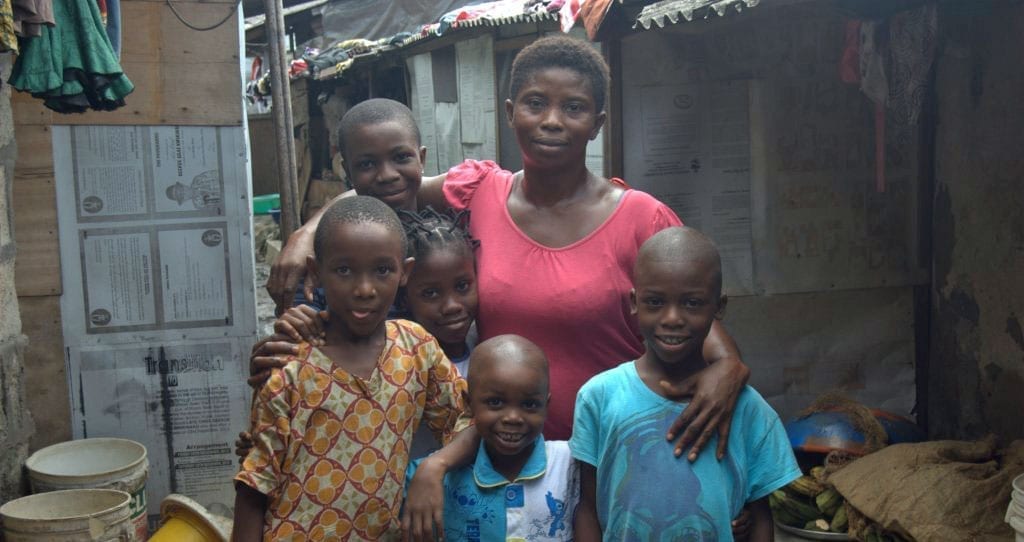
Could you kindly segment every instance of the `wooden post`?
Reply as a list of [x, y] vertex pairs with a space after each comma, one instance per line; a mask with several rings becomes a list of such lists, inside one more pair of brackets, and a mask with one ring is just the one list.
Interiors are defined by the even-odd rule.
[[273, 121], [278, 157], [278, 179], [281, 202], [281, 217], [282, 239], [286, 240], [299, 226], [296, 154], [294, 135], [294, 123], [291, 104], [290, 84], [288, 76], [289, 64], [286, 55], [284, 19], [281, 0], [265, 0], [266, 29], [270, 46], [270, 64]]

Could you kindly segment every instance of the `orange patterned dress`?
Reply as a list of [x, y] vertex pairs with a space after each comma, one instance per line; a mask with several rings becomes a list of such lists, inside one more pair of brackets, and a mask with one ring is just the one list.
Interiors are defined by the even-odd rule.
[[466, 384], [444, 355], [436, 340], [417, 324], [402, 320], [386, 321], [386, 343], [377, 366], [367, 381], [334, 367], [330, 359], [307, 345], [283, 369], [275, 370], [253, 401], [252, 426], [254, 445], [235, 479], [268, 497], [263, 540], [394, 540], [400, 538], [399, 513], [403, 495], [402, 491], [412, 437], [421, 419], [447, 443], [462, 410], [462, 393]]

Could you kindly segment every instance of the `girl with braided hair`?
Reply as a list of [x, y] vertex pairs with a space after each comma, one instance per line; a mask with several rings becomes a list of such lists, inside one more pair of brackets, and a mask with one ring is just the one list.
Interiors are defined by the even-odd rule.
[[429, 206], [417, 212], [401, 211], [400, 215], [409, 244], [410, 254], [417, 262], [407, 284], [399, 293], [398, 300], [399, 308], [409, 312], [412, 320], [420, 324], [437, 339], [445, 353], [463, 376], [467, 374], [470, 349], [467, 340], [476, 315], [478, 302], [475, 251], [479, 243], [470, 236], [468, 229], [469, 210], [438, 212]]

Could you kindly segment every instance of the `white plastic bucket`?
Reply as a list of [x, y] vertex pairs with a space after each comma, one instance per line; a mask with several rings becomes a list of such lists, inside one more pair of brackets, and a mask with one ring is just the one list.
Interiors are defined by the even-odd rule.
[[3, 519], [3, 532], [7, 542], [127, 542], [136, 540], [133, 526], [130, 520], [129, 504], [132, 496], [123, 491], [104, 489], [72, 489], [36, 494], [11, 501], [0, 507], [0, 515]]
[[89, 488], [122, 490], [131, 495], [130, 516], [135, 529], [135, 540], [146, 541], [148, 534], [147, 513], [147, 502], [145, 488], [148, 471], [147, 449], [141, 444], [132, 440], [113, 438], [91, 438], [64, 442], [47, 447], [32, 454], [26, 462], [33, 494], [57, 490]]

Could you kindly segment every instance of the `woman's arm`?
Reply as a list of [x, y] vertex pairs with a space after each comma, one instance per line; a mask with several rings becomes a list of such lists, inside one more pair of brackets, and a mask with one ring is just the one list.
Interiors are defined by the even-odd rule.
[[264, 518], [267, 500], [265, 495], [242, 483], [236, 482], [236, 494], [234, 514], [234, 523], [231, 536], [231, 542], [243, 542], [260, 541], [263, 537]]
[[579, 542], [600, 542], [602, 538], [601, 528], [598, 520], [596, 504], [596, 466], [580, 461], [581, 495], [574, 522], [574, 541]]
[[704, 344], [703, 355], [710, 365], [697, 374], [690, 377], [678, 386], [662, 383], [663, 388], [670, 397], [689, 398], [689, 403], [682, 413], [671, 426], [667, 435], [669, 442], [679, 437], [675, 451], [676, 456], [681, 456], [687, 447], [693, 444], [687, 455], [690, 461], [694, 461], [702, 449], [717, 431], [719, 438], [716, 456], [719, 460], [724, 457], [728, 442], [733, 411], [740, 392], [749, 378], [750, 370], [741, 360], [738, 347], [719, 321], [715, 321]]

